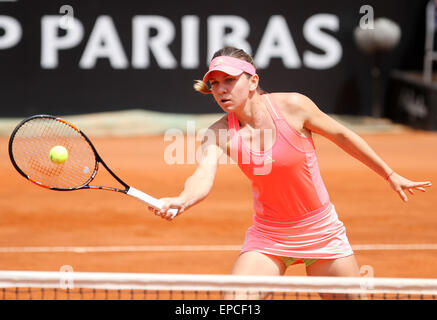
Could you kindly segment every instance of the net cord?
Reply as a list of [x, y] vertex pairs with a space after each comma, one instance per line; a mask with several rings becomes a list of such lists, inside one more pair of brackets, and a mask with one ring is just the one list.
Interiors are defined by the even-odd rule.
[[362, 293], [373, 294], [384, 293], [407, 294], [422, 294], [437, 295], [437, 279], [401, 278], [377, 278], [359, 277], [355, 278], [345, 277], [316, 277], [294, 276], [279, 277], [271, 276], [204, 275], [186, 274], [150, 274], [128, 273], [108, 273], [25, 271], [0, 271], [0, 288], [21, 287], [54, 288], [64, 288], [61, 286], [68, 284], [75, 288], [87, 288], [117, 290], [131, 289], [136, 290], [187, 290], [208, 291], [229, 290], [260, 291], [303, 292], [345, 293], [354, 294]]

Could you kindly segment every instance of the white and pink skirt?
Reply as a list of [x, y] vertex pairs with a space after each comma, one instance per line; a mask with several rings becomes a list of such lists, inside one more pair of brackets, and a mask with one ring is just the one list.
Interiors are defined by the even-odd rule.
[[255, 251], [277, 256], [299, 258], [322, 259], [336, 259], [352, 255], [353, 251], [349, 243], [346, 233], [346, 229], [344, 225], [338, 218], [334, 205], [328, 204], [326, 207], [313, 214], [306, 214], [301, 220], [295, 221], [271, 221], [272, 219], [265, 219], [255, 214], [253, 220], [254, 224], [248, 229], [241, 253], [251, 251]]

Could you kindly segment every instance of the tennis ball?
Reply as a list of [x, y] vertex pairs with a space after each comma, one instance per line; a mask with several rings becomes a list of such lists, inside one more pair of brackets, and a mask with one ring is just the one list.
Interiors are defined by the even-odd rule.
[[68, 158], [68, 153], [67, 149], [63, 146], [58, 145], [58, 146], [53, 147], [50, 151], [49, 155], [50, 159], [53, 163], [60, 164], [64, 163]]

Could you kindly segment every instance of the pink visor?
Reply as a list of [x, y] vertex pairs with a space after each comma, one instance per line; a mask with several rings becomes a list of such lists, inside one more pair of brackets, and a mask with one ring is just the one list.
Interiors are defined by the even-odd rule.
[[228, 74], [233, 76], [237, 76], [245, 72], [251, 75], [256, 74], [256, 70], [254, 66], [248, 62], [240, 59], [228, 56], [220, 56], [213, 59], [210, 64], [208, 72], [207, 72], [204, 77], [202, 81], [206, 83], [209, 79], [211, 72], [216, 71], [221, 71]]

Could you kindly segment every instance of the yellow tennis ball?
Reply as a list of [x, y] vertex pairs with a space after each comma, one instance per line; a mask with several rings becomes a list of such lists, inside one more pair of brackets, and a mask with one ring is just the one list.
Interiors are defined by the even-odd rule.
[[63, 146], [58, 145], [58, 146], [53, 147], [50, 151], [49, 155], [50, 159], [53, 163], [60, 164], [64, 163], [68, 158], [68, 153], [67, 149]]

